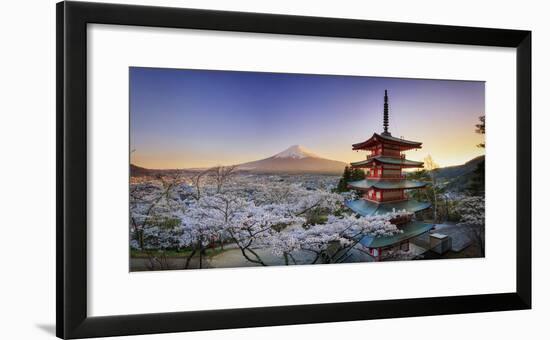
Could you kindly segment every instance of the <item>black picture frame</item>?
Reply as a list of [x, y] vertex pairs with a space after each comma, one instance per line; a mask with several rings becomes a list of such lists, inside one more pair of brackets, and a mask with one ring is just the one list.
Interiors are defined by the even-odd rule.
[[[527, 309], [531, 308], [531, 56], [531, 31], [342, 19], [174, 8], [76, 2], [59, 2], [57, 6], [57, 124], [57, 185], [57, 206], [56, 210], [57, 226], [56, 320], [57, 336], [61, 338], [77, 338], [268, 326], [435, 315]], [[88, 23], [280, 34], [452, 44], [511, 47], [517, 50], [517, 85], [517, 210], [516, 231], [517, 235], [516, 291], [507, 293], [355, 302], [166, 313], [89, 317], [87, 313], [87, 78], [87, 45], [86, 32]]]

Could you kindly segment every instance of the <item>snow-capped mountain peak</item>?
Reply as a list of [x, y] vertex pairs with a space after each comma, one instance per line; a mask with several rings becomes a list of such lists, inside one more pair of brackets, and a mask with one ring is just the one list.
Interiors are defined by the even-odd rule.
[[239, 165], [239, 169], [261, 173], [312, 173], [335, 174], [341, 174], [347, 164], [343, 162], [326, 159], [319, 156], [300, 145], [294, 145], [277, 154], [267, 158], [245, 163]]
[[273, 156], [273, 158], [289, 158], [296, 159], [309, 158], [307, 157], [314, 158], [321, 158], [312, 152], [308, 150], [302, 146], [298, 145], [293, 145], [287, 149]]

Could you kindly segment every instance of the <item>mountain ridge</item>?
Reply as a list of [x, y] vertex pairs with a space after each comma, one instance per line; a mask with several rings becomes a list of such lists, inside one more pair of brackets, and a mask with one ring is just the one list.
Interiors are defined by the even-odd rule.
[[459, 192], [463, 192], [468, 190], [469, 186], [475, 175], [475, 172], [479, 164], [485, 161], [485, 154], [474, 158], [461, 165], [449, 166], [440, 168], [436, 171], [435, 175], [439, 182], [444, 184], [447, 190]]
[[461, 176], [471, 172], [475, 170], [477, 166], [480, 162], [485, 160], [485, 155], [480, 155], [468, 161], [463, 164], [444, 167], [437, 169], [436, 176], [438, 178], [452, 178]]

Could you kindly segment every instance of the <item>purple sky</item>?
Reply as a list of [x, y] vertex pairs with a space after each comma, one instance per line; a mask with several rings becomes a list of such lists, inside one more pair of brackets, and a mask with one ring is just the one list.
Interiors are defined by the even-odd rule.
[[132, 155], [132, 163], [149, 168], [182, 168], [234, 164], [268, 157], [285, 149], [291, 145], [299, 144], [324, 157], [347, 162], [363, 159], [365, 155], [351, 151], [351, 144], [365, 140], [375, 132], [382, 132], [383, 90], [388, 89], [390, 112], [390, 131], [392, 135], [423, 142], [423, 149], [409, 152], [407, 158], [421, 160], [429, 154], [442, 166], [461, 164], [478, 155], [483, 154], [483, 150], [475, 147], [483, 138], [474, 131], [479, 116], [484, 114], [484, 82], [411, 79], [346, 76], [171, 69], [130, 67], [130, 132]]

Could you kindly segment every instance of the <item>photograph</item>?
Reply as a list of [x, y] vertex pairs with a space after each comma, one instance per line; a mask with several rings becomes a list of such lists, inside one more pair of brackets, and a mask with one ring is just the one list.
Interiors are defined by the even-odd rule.
[[130, 271], [168, 270], [352, 263], [444, 259], [485, 258], [485, 142], [485, 83], [481, 81], [416, 79], [355, 76], [129, 67], [130, 148], [129, 153], [129, 241]]

